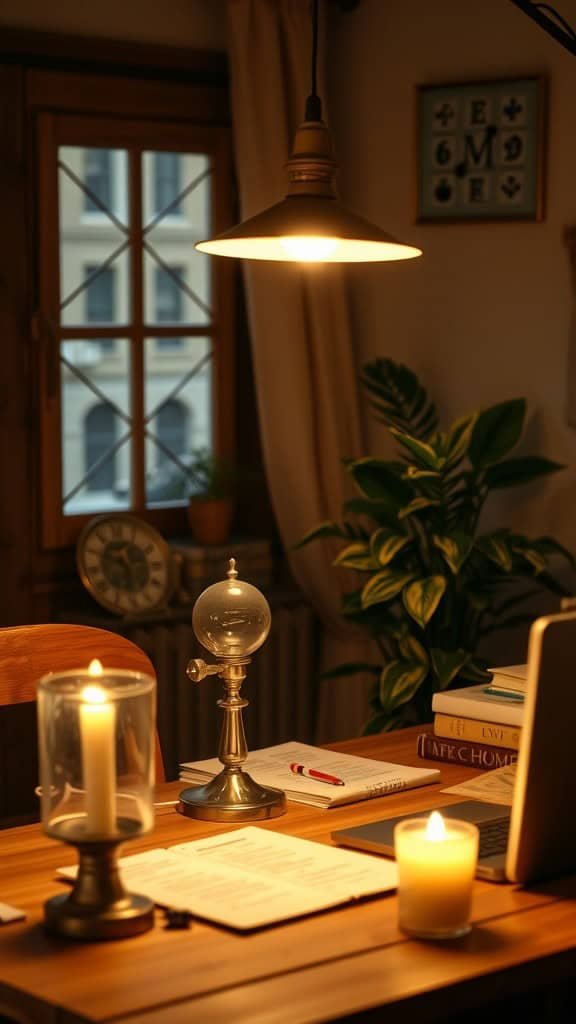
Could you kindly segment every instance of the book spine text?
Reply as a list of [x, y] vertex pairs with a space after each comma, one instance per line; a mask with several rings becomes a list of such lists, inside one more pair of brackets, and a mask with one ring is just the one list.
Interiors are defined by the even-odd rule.
[[418, 756], [422, 758], [463, 765], [484, 771], [488, 771], [516, 763], [518, 754], [514, 750], [477, 743], [459, 740], [443, 739], [431, 733], [423, 733], [418, 736], [417, 741]]
[[437, 713], [434, 720], [434, 733], [437, 737], [475, 742], [494, 747], [499, 747], [517, 751], [519, 747], [521, 730], [517, 727]]

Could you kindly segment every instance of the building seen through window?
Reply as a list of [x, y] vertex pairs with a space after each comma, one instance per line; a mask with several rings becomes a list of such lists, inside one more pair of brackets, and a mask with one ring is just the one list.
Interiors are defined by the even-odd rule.
[[[211, 218], [210, 162], [204, 154], [59, 146], [60, 299], [61, 323], [65, 330], [61, 343], [62, 510], [65, 516], [134, 507], [135, 483], [140, 473], [146, 503], [152, 508], [185, 501], [188, 487], [187, 467], [192, 449], [213, 447], [211, 262], [193, 249], [194, 241], [207, 234]], [[140, 232], [130, 230], [135, 213], [129, 195], [135, 161], [140, 175], [139, 190], [142, 200]], [[140, 469], [133, 464], [137, 453], [144, 460]], [[101, 210], [88, 193], [96, 196], [105, 208]], [[135, 430], [143, 441], [134, 445]]]

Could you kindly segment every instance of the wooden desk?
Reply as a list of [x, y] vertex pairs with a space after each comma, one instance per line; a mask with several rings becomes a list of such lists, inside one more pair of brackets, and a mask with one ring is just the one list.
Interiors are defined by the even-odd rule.
[[[429, 1021], [511, 993], [524, 992], [574, 976], [576, 965], [576, 876], [527, 890], [477, 881], [475, 886], [473, 916], [477, 926], [467, 938], [442, 945], [409, 940], [397, 930], [397, 897], [385, 896], [244, 936], [199, 922], [189, 931], [164, 931], [160, 913], [153, 932], [125, 941], [86, 945], [48, 938], [41, 927], [42, 902], [62, 887], [54, 878], [55, 867], [73, 861], [74, 852], [43, 836], [37, 825], [0, 833], [2, 864], [0, 898], [28, 910], [28, 922], [0, 928], [0, 1012], [34, 1024], [70, 1024], [111, 1021], [133, 1024], [228, 1024], [295, 1024], [342, 1019], [366, 1011], [366, 1019], [391, 1021]], [[328, 843], [331, 830], [427, 807], [432, 801], [447, 804], [455, 799], [438, 793], [439, 784], [330, 811], [291, 804], [287, 815], [263, 826]], [[154, 834], [126, 847], [126, 853], [212, 834], [222, 827], [183, 819], [170, 808], [161, 808]], [[337, 748], [405, 763], [417, 763], [414, 729], [402, 733], [339, 744]], [[443, 769], [443, 786], [475, 775], [470, 769], [446, 765]], [[159, 799], [169, 799], [180, 787], [173, 783], [161, 787]]]

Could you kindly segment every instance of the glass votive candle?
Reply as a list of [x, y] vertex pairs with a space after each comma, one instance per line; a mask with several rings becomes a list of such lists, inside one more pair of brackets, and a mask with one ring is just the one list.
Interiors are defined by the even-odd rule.
[[395, 856], [398, 866], [399, 927], [406, 933], [419, 938], [444, 939], [460, 937], [470, 931], [470, 912], [472, 889], [478, 854], [478, 828], [472, 823], [449, 818], [445, 819], [435, 810], [427, 820], [420, 817], [399, 822], [394, 831]]
[[45, 919], [48, 930], [75, 938], [119, 938], [146, 930], [153, 924], [153, 906], [147, 898], [124, 892], [116, 862], [116, 851], [121, 842], [152, 831], [154, 820], [154, 774], [156, 682], [151, 676], [135, 671], [103, 668], [97, 660], [86, 668], [45, 675], [38, 683], [38, 727], [42, 821], [45, 833], [78, 848], [80, 862], [72, 893], [54, 897], [45, 904]]
[[151, 831], [154, 820], [153, 794], [154, 778], [155, 682], [152, 677], [135, 671], [115, 669], [105, 670], [96, 660], [87, 668], [45, 675], [38, 686], [39, 749], [42, 819], [44, 829], [49, 836], [66, 841], [110, 839], [122, 840]]

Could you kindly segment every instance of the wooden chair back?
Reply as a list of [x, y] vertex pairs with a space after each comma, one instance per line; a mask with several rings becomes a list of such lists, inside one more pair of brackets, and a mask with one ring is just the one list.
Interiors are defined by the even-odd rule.
[[[88, 665], [93, 658], [98, 658], [104, 667], [128, 669], [144, 672], [156, 678], [154, 667], [145, 653], [128, 639], [109, 631], [93, 627], [63, 624], [41, 624], [0, 629], [0, 707], [30, 704], [36, 701], [36, 685], [39, 678], [51, 671], [66, 670]], [[157, 733], [155, 761], [157, 781], [164, 781], [164, 768]], [[25, 750], [19, 753], [26, 760], [35, 759], [36, 751]], [[8, 725], [8, 743], [9, 747], [10, 728]], [[27, 722], [33, 721], [28, 715]]]

